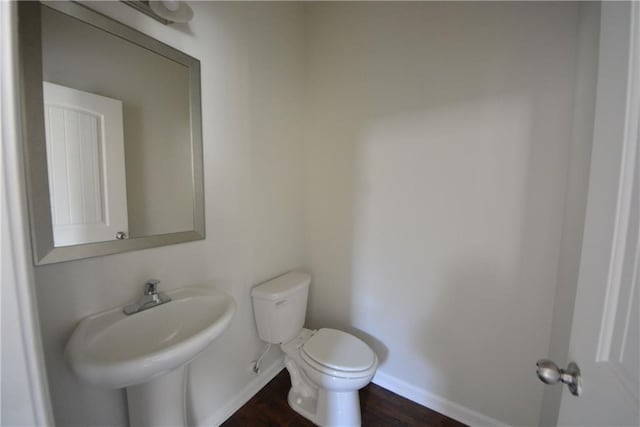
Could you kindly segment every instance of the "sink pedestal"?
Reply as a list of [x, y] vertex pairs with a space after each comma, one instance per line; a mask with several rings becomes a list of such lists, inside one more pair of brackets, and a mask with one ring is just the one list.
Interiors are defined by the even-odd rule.
[[129, 425], [139, 427], [173, 426], [182, 427], [187, 425], [186, 414], [186, 375], [188, 363], [170, 372], [143, 384], [132, 386], [126, 388], [129, 417]]

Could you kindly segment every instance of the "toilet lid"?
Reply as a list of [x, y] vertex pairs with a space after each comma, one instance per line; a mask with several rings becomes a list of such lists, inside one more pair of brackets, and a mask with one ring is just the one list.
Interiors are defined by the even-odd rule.
[[324, 328], [317, 331], [302, 347], [302, 352], [311, 359], [319, 364], [336, 370], [348, 372], [364, 371], [370, 368], [375, 362], [375, 355], [368, 345], [356, 337], [344, 332], [337, 330]]

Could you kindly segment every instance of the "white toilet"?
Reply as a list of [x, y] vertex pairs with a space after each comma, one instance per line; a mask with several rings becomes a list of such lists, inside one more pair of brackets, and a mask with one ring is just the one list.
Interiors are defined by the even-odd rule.
[[289, 405], [297, 412], [317, 425], [331, 427], [352, 427], [361, 425], [360, 409], [358, 391], [369, 383], [374, 376], [378, 363], [377, 356], [368, 345], [359, 339], [347, 333], [332, 329], [309, 330], [303, 328], [306, 310], [308, 291], [311, 279], [309, 274], [301, 272], [290, 272], [254, 287], [252, 291], [253, 304], [259, 336], [263, 341], [280, 345], [285, 354], [285, 365], [290, 374], [292, 385], [288, 395]]

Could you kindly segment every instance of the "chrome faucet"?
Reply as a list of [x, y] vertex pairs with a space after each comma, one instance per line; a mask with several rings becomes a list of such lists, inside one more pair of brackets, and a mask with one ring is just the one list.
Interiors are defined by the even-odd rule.
[[124, 314], [131, 315], [157, 306], [171, 301], [170, 297], [163, 293], [158, 291], [157, 287], [160, 282], [159, 280], [152, 279], [145, 282], [143, 296], [136, 302], [125, 306], [123, 310]]
[[145, 283], [144, 294], [142, 295], [146, 296], [150, 296], [152, 301], [154, 302], [158, 302], [159, 298], [157, 289], [157, 285], [158, 285], [160, 281], [155, 279], [151, 279]]

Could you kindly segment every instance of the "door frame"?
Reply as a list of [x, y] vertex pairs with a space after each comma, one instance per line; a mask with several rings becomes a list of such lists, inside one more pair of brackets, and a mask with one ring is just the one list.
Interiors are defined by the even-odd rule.
[[0, 418], [3, 423], [44, 426], [54, 425], [40, 330], [31, 256], [23, 162], [21, 126], [17, 45], [17, 2], [0, 2], [0, 83], [2, 95], [1, 100], [0, 189], [0, 205], [2, 253], [1, 273], [2, 281], [2, 322], [13, 326], [2, 333], [2, 345], [12, 349], [2, 357], [2, 385], [12, 388], [10, 397], [3, 396]]

